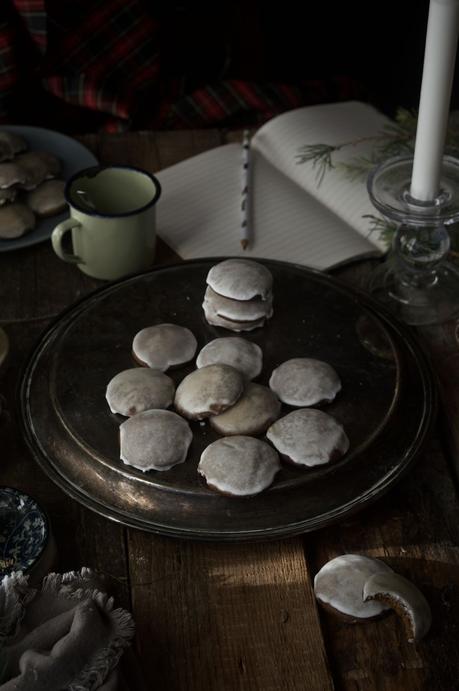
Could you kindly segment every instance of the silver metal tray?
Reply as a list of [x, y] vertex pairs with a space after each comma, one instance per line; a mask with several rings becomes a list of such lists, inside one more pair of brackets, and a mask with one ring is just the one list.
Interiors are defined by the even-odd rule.
[[[208, 271], [220, 258], [182, 263], [138, 275], [99, 290], [64, 312], [42, 337], [25, 370], [19, 392], [23, 431], [32, 453], [49, 477], [73, 498], [97, 512], [126, 525], [166, 535], [196, 539], [241, 541], [273, 538], [317, 529], [355, 512], [384, 493], [413, 462], [431, 429], [435, 400], [431, 374], [421, 349], [411, 334], [364, 297], [325, 274], [292, 264], [261, 260], [274, 275], [274, 316], [264, 327], [241, 335], [261, 345], [265, 363], [258, 381], [266, 384], [273, 368], [291, 357], [306, 356], [321, 358], [336, 367], [344, 387], [335, 401], [325, 409], [343, 423], [351, 442], [350, 452], [339, 462], [314, 470], [284, 467], [269, 490], [252, 498], [228, 498], [207, 488], [195, 470], [202, 450], [219, 436], [205, 423], [191, 423], [194, 436], [187, 461], [165, 472], [140, 472], [119, 461], [118, 427], [123, 418], [110, 412], [105, 399], [106, 384], [118, 372], [133, 365], [131, 346], [134, 333], [146, 326], [169, 321], [189, 327], [197, 337], [199, 349], [215, 337], [232, 334], [226, 330], [206, 324], [201, 307]], [[195, 367], [194, 363], [170, 373], [177, 383]]]

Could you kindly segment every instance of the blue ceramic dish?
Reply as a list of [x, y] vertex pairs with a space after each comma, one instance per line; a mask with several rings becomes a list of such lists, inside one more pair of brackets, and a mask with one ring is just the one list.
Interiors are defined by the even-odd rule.
[[49, 539], [49, 527], [47, 517], [33, 498], [16, 489], [7, 487], [0, 487], [0, 578], [14, 571], [21, 571], [25, 573], [31, 570], [43, 553]]

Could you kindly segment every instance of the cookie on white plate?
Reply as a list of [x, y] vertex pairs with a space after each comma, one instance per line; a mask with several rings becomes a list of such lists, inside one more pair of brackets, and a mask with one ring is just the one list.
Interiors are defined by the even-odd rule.
[[209, 487], [229, 496], [252, 496], [259, 493], [271, 485], [276, 474], [281, 468], [278, 455], [274, 449], [265, 442], [248, 436], [234, 436], [223, 438], [209, 445], [202, 453], [198, 467], [198, 473], [205, 478], [206, 482]]
[[147, 410], [129, 418], [120, 425], [120, 457], [123, 462], [144, 472], [151, 470], [165, 471], [185, 461], [193, 436], [187, 421], [172, 411], [162, 410]]
[[132, 349], [135, 360], [141, 365], [164, 371], [171, 367], [177, 367], [186, 363], [193, 359], [197, 348], [197, 342], [195, 336], [188, 328], [176, 324], [164, 323], [142, 329], [136, 334], [133, 340]]
[[26, 202], [33, 212], [39, 216], [44, 217], [55, 215], [66, 209], [66, 202], [64, 194], [65, 185], [65, 181], [57, 179], [51, 179], [43, 182], [34, 189], [27, 193], [26, 198]]
[[269, 382], [269, 386], [277, 395], [282, 402], [292, 406], [302, 407], [316, 405], [331, 402], [341, 389], [341, 381], [333, 367], [327, 363], [313, 358], [294, 358], [284, 362], [272, 372]]
[[261, 373], [263, 360], [263, 356], [261, 348], [256, 344], [241, 337], [233, 336], [235, 337], [223, 337], [212, 340], [202, 348], [197, 357], [196, 362], [197, 367], [200, 368], [212, 364], [226, 364], [233, 367], [242, 373], [248, 381], [255, 378]]
[[294, 411], [279, 419], [270, 426], [266, 435], [285, 460], [299, 466], [312, 467], [325, 464], [340, 458], [349, 450], [349, 440], [341, 424], [330, 415], [320, 410], [309, 408], [302, 408]]
[[32, 211], [24, 204], [15, 202], [0, 207], [0, 239], [12, 239], [20, 237], [35, 227], [35, 217]]
[[0, 133], [0, 161], [5, 161], [13, 159], [15, 155], [23, 151], [27, 150], [27, 143], [25, 139], [19, 135], [7, 131], [1, 130]]
[[29, 151], [19, 155], [14, 159], [17, 164], [25, 172], [25, 180], [19, 185], [24, 189], [28, 191], [34, 189], [45, 180], [53, 178], [59, 174], [61, 166], [58, 158], [49, 152], [43, 151]]

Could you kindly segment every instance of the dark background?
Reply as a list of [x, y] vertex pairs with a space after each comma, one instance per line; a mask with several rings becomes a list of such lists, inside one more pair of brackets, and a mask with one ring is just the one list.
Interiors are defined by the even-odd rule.
[[[295, 85], [313, 81], [324, 85], [322, 100], [345, 100], [355, 98], [370, 102], [391, 117], [399, 105], [413, 110], [418, 108], [429, 0], [387, 0], [383, 3], [303, 2], [284, 0], [273, 5], [257, 0], [246, 2], [143, 2], [141, 6], [159, 22], [157, 41], [160, 62], [159, 85], [147, 94], [132, 116], [130, 129], [149, 128], [160, 106], [161, 96], [170, 82], [179, 83], [183, 94], [191, 93], [195, 88], [227, 79], [242, 79], [258, 83], [275, 82]], [[11, 100], [10, 121], [47, 126], [71, 132], [96, 130], [103, 125], [104, 116], [63, 102], [45, 92], [24, 64], [22, 79]], [[61, 27], [72, 22], [72, 14], [90, 10], [90, 3], [73, 0], [49, 0], [47, 6], [51, 19], [49, 26], [49, 44], [51, 52]], [[254, 124], [254, 115], [246, 112], [243, 117], [222, 124], [230, 127]], [[458, 74], [453, 89], [452, 108], [459, 108]], [[336, 87], [337, 81], [348, 86], [345, 90]]]

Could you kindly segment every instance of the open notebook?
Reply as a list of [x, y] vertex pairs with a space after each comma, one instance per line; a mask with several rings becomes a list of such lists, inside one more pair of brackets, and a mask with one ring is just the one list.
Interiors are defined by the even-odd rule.
[[[378, 135], [389, 120], [369, 105], [356, 101], [299, 108], [277, 116], [262, 126], [251, 140], [251, 211], [252, 239], [248, 249], [243, 250], [240, 242], [241, 212], [241, 185], [242, 147], [236, 143], [218, 147], [163, 170], [158, 175], [164, 193], [158, 205], [158, 235], [184, 259], [214, 256], [238, 256], [280, 259], [323, 269], [352, 258], [380, 252], [386, 248], [375, 233], [369, 233], [370, 225], [364, 214], [376, 214], [369, 199], [365, 181], [351, 181], [339, 168], [328, 171], [318, 186], [316, 171], [310, 163], [298, 164], [296, 156], [303, 145], [320, 143], [337, 144]], [[357, 156], [368, 155], [374, 142], [367, 140], [339, 151], [334, 157], [334, 161], [345, 161]]]

